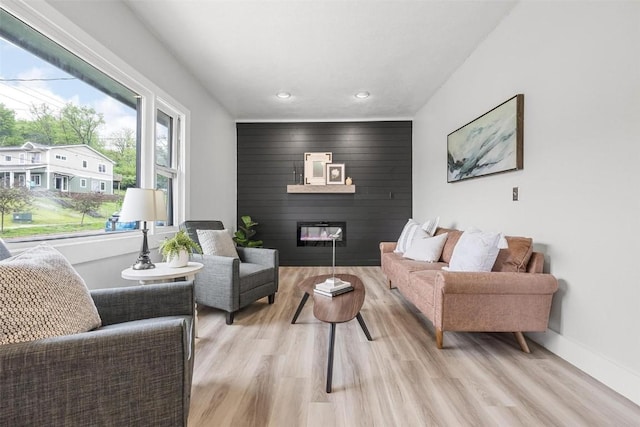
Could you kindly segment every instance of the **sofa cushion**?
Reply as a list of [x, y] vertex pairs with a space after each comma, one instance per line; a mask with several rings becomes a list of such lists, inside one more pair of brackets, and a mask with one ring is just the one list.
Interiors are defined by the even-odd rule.
[[464, 232], [458, 241], [455, 247], [448, 267], [449, 271], [491, 271], [498, 255], [499, 250], [498, 246], [502, 237], [500, 233], [488, 232], [484, 232], [477, 230], [469, 230]]
[[401, 254], [390, 252], [388, 253], [383, 253], [381, 257], [383, 268], [383, 272], [392, 283], [399, 288], [401, 288], [409, 283], [411, 274], [416, 271], [429, 270], [440, 270], [448, 264], [446, 264], [441, 262], [429, 263], [421, 261], [417, 261], [405, 258]]
[[221, 230], [202, 230], [198, 229], [196, 232], [204, 255], [212, 255], [239, 258], [235, 245], [231, 237], [230, 233], [227, 229]]
[[43, 244], [27, 250], [16, 256], [0, 261], [0, 344], [16, 343], [89, 331], [101, 325], [101, 319], [84, 281], [62, 254], [52, 247]]
[[412, 259], [417, 261], [436, 262], [440, 259], [444, 245], [448, 235], [445, 233], [432, 237], [427, 237], [420, 239], [415, 239], [411, 245], [403, 255], [406, 258]]
[[454, 229], [442, 228], [438, 228], [436, 231], [436, 235], [447, 233], [448, 235], [447, 240], [444, 245], [442, 254], [441, 261], [445, 263], [450, 263], [452, 254], [455, 247], [459, 239], [462, 234], [462, 231]]
[[395, 247], [394, 252], [399, 253], [404, 253], [411, 245], [414, 239], [423, 238], [429, 235], [421, 228], [421, 224], [416, 221], [410, 218], [405, 225], [398, 240], [396, 248]]
[[274, 269], [275, 268], [259, 264], [245, 262], [240, 264], [239, 278], [240, 280], [240, 292], [242, 293], [274, 281], [275, 275]]
[[496, 260], [493, 267], [492, 271], [503, 272], [525, 272], [533, 251], [533, 243], [531, 238], [508, 236], [505, 237], [508, 245], [508, 249], [500, 249]]

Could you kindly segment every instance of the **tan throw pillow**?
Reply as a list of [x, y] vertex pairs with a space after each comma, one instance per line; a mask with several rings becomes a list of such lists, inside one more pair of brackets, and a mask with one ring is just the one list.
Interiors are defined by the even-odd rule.
[[0, 344], [16, 343], [89, 331], [101, 326], [101, 319], [84, 281], [62, 254], [52, 247], [43, 244], [0, 262]]
[[203, 254], [239, 258], [235, 245], [228, 230], [224, 229], [225, 230], [196, 230], [199, 242], [200, 242]]
[[507, 272], [525, 272], [533, 251], [533, 243], [531, 238], [506, 236], [506, 240], [508, 244], [508, 249], [501, 249], [494, 265], [492, 271]]

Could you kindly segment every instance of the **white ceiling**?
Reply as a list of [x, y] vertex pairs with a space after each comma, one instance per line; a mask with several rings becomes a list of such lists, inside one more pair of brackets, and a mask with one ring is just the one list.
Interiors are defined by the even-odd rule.
[[[401, 0], [284, 0], [124, 0], [137, 16], [238, 121], [250, 121], [410, 119], [515, 5], [515, 1]], [[354, 93], [367, 90], [372, 95], [366, 100], [355, 99]], [[291, 98], [282, 101], [275, 96], [280, 91], [291, 92]]]

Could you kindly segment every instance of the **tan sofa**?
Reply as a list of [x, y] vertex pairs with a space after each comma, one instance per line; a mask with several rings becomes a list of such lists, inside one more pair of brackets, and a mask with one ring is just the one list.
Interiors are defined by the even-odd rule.
[[529, 349], [522, 332], [543, 331], [547, 329], [552, 297], [558, 287], [557, 279], [550, 274], [543, 274], [544, 255], [533, 251], [532, 238], [506, 236], [509, 249], [501, 249], [491, 272], [452, 272], [441, 270], [450, 262], [454, 247], [463, 232], [459, 230], [440, 228], [434, 234], [449, 233], [439, 262], [431, 263], [404, 258], [403, 254], [394, 252], [397, 242], [380, 242], [381, 267], [389, 282], [390, 287], [397, 287], [403, 296], [413, 304], [432, 322], [435, 329], [437, 348], [443, 348], [443, 331], [513, 332], [522, 350], [529, 353]]

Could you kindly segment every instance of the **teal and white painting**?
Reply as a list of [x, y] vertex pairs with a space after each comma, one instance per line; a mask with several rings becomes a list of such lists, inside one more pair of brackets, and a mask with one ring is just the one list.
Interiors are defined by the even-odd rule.
[[524, 95], [518, 94], [478, 118], [449, 134], [447, 138], [447, 181], [451, 182], [513, 170], [523, 169], [523, 125]]

